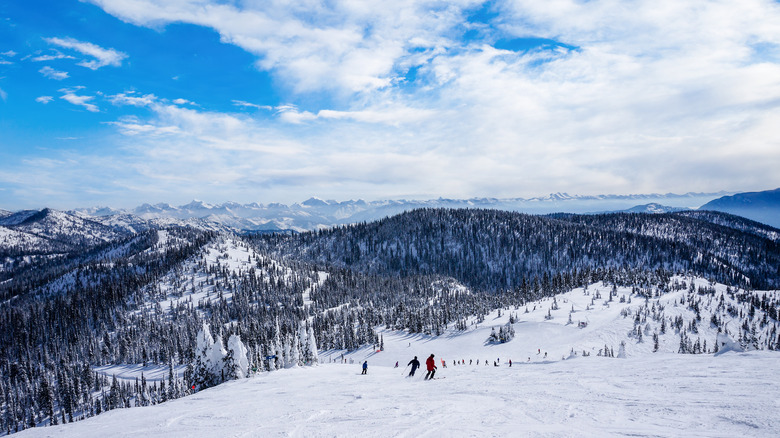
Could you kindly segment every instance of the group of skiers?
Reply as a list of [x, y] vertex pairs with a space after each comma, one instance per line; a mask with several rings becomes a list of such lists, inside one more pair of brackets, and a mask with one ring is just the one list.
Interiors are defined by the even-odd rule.
[[[434, 377], [437, 368], [435, 364], [434, 355], [435, 354], [431, 354], [426, 361], [427, 374], [423, 380], [432, 380]], [[416, 370], [420, 367], [420, 363], [418, 360], [416, 355], [409, 363], [407, 366], [411, 366], [411, 370], [407, 377], [414, 377]]]
[[[427, 374], [423, 380], [429, 380], [433, 379], [437, 369], [434, 358], [434, 354], [431, 354], [426, 361]], [[407, 377], [413, 377], [416, 371], [421, 365], [416, 355], [407, 365], [407, 367], [411, 366], [411, 370]], [[368, 366], [367, 361], [364, 361], [362, 368], [362, 374], [367, 374], [367, 370]], [[453, 365], [465, 365], [466, 363], [465, 358], [460, 361], [453, 361]], [[498, 368], [500, 361], [500, 357], [492, 364]], [[446, 368], [446, 362], [441, 358], [442, 367]], [[513, 366], [511, 358], [508, 362], [509, 367]], [[469, 365], [473, 365], [473, 360], [469, 359]], [[480, 365], [480, 360], [476, 359], [476, 364]], [[399, 364], [397, 361], [394, 368], [398, 368]], [[489, 364], [488, 360], [485, 360], [485, 366]], [[547, 352], [545, 352], [544, 357], [547, 358]], [[538, 355], [542, 352], [539, 350]], [[530, 363], [530, 356], [528, 360]]]

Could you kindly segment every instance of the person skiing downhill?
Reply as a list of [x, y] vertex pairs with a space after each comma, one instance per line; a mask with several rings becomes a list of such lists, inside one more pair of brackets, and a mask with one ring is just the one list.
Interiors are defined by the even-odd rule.
[[367, 370], [368, 366], [367, 361], [364, 361], [363, 365], [362, 366], [362, 374], [367, 374]]
[[414, 359], [411, 360], [407, 366], [411, 365], [411, 371], [408, 376], [409, 377], [413, 377], [416, 371], [416, 369], [420, 367], [420, 363], [415, 355]]
[[435, 364], [434, 356], [432, 353], [426, 361], [426, 364], [428, 372], [427, 373], [424, 380], [430, 380], [434, 378], [434, 375], [437, 368]]

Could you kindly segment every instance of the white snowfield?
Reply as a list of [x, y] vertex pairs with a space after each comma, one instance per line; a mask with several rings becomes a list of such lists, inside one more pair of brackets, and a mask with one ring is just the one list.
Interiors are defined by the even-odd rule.
[[[576, 436], [705, 437], [775, 437], [779, 435], [780, 389], [777, 378], [780, 371], [780, 355], [771, 352], [729, 353], [719, 356], [662, 354], [648, 357], [621, 359], [593, 357], [547, 363], [517, 364], [511, 366], [451, 366], [436, 373], [447, 378], [423, 382], [420, 371], [415, 378], [401, 377], [402, 367], [369, 366], [368, 375], [360, 375], [360, 364], [327, 364], [316, 367], [282, 370], [220, 385], [192, 396], [149, 407], [116, 410], [73, 424], [24, 430], [19, 437], [348, 437], [454, 437], [529, 436], [558, 437]], [[415, 344], [415, 350], [426, 351], [435, 345]]]
[[[654, 345], [651, 334], [659, 330], [658, 322], [649, 318], [641, 324], [645, 338], [627, 336], [635, 326], [635, 312], [644, 306], [664, 306], [666, 318], [685, 317], [686, 322], [694, 315], [687, 305], [680, 304], [684, 290], [647, 301], [636, 296], [622, 304], [618, 298], [631, 295], [629, 289], [618, 289], [618, 297], [607, 303], [610, 288], [597, 282], [586, 291], [578, 289], [556, 296], [557, 310], [550, 310], [554, 300], [548, 298], [518, 309], [495, 311], [462, 333], [450, 328], [439, 337], [380, 329], [385, 350], [368, 347], [348, 353], [339, 350], [320, 352], [320, 366], [285, 369], [231, 382], [155, 406], [116, 410], [72, 424], [24, 430], [20, 437], [363, 437], [602, 437], [607, 436], [672, 437], [780, 437], [780, 351], [727, 352], [724, 347], [719, 354], [676, 354], [681, 338], [671, 326], [659, 339], [658, 352], [653, 353]], [[487, 344], [491, 330], [507, 323], [511, 314], [516, 317], [515, 338], [504, 344]], [[704, 306], [697, 334], [713, 348], [717, 331], [707, 323], [715, 306]], [[435, 355], [438, 379], [423, 382], [425, 359], [431, 354]], [[423, 367], [410, 379], [406, 365], [416, 355]], [[623, 358], [598, 356], [605, 345]], [[368, 360], [368, 375], [361, 375], [361, 363]], [[728, 318], [724, 310], [717, 310], [720, 318]], [[720, 295], [726, 286], [714, 285]], [[708, 285], [703, 279], [694, 280], [698, 285]], [[736, 319], [729, 329], [739, 330]]]

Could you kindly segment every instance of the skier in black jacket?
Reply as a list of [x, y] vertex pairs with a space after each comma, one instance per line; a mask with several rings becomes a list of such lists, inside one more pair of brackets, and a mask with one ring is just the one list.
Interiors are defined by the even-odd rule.
[[417, 358], [417, 356], [416, 356], [411, 360], [408, 365], [411, 365], [411, 371], [408, 376], [409, 377], [413, 377], [415, 373], [416, 369], [420, 367], [420, 363]]

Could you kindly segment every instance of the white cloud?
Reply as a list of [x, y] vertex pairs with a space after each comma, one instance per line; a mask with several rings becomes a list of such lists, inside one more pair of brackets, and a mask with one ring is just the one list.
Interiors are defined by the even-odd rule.
[[58, 71], [49, 66], [45, 66], [39, 70], [41, 74], [50, 79], [61, 80], [65, 79], [69, 77], [68, 73], [63, 71]]
[[58, 90], [64, 94], [60, 98], [74, 105], [80, 106], [84, 107], [87, 111], [94, 112], [99, 112], [99, 108], [95, 105], [89, 102], [94, 99], [94, 96], [77, 95], [76, 92], [84, 87], [75, 87], [68, 89], [68, 88]]
[[40, 55], [30, 58], [33, 62], [45, 62], [54, 60], [65, 59], [75, 59], [73, 56], [67, 55], [60, 52], [54, 49], [53, 54]]
[[95, 70], [105, 66], [121, 66], [122, 61], [127, 58], [126, 54], [113, 49], [106, 49], [92, 43], [79, 41], [72, 38], [62, 38], [55, 37], [44, 39], [49, 43], [64, 48], [71, 49], [93, 58], [92, 60], [85, 60], [78, 63], [79, 65]]
[[[144, 107], [152, 116], [124, 118], [111, 124], [126, 137], [124, 167], [116, 172], [125, 189], [151, 194], [181, 193], [215, 199], [250, 197], [269, 192], [272, 200], [302, 200], [314, 191], [333, 199], [407, 196], [531, 196], [558, 191], [580, 194], [746, 190], [780, 187], [780, 161], [776, 130], [780, 116], [780, 5], [771, 1], [707, 2], [668, 0], [621, 2], [606, 0], [495, 1], [490, 6], [499, 12], [490, 23], [463, 25], [468, 3], [398, 1], [379, 4], [339, 1], [322, 3], [246, 2], [126, 0], [92, 0], [107, 11], [128, 22], [155, 27], [178, 21], [214, 28], [226, 43], [234, 44], [258, 56], [259, 66], [290, 87], [279, 95], [290, 104], [266, 106], [235, 100], [235, 107], [265, 109], [269, 114], [247, 111], [227, 114], [190, 108], [168, 97], [126, 93], [109, 97], [114, 104]], [[493, 48], [495, 39], [547, 38], [567, 45], [514, 51]], [[464, 41], [459, 37], [466, 28], [477, 28], [484, 39]], [[306, 104], [312, 101], [333, 103], [329, 108]]]
[[1, 56], [14, 57], [18, 54], [16, 52], [12, 50], [9, 50], [1, 53], [0, 54]]
[[239, 100], [233, 100], [232, 103], [236, 106], [243, 107], [247, 107], [266, 110], [273, 110], [273, 106], [255, 104]]
[[47, 104], [53, 100], [54, 98], [51, 96], [40, 96], [36, 98], [35, 101], [43, 104]]
[[173, 102], [174, 103], [178, 105], [185, 105], [189, 104], [190, 105], [194, 105], [194, 103], [186, 99], [180, 98], [176, 98], [178, 99], [174, 99]]
[[6, 101], [7, 99], [7, 92], [5, 92], [1, 87], [0, 90], [0, 99], [3, 99], [1, 100]]
[[451, 44], [446, 32], [462, 23], [462, 9], [481, 3], [473, 0], [463, 0], [450, 2], [401, 0], [372, 6], [352, 1], [291, 4], [283, 1], [230, 3], [214, 1], [104, 0], [91, 0], [106, 11], [124, 20], [140, 25], [155, 27], [174, 22], [185, 22], [212, 28], [218, 32], [224, 42], [234, 44], [258, 56], [259, 68], [276, 72], [277, 76], [299, 93], [326, 88], [340, 92], [365, 92], [388, 87], [408, 68], [410, 60], [424, 61], [421, 49], [437, 49]]
[[127, 105], [139, 107], [146, 107], [151, 105], [157, 101], [157, 97], [152, 94], [148, 94], [138, 97], [134, 96], [135, 93], [129, 92], [127, 93], [121, 93], [116, 95], [108, 96], [109, 100], [115, 105]]

